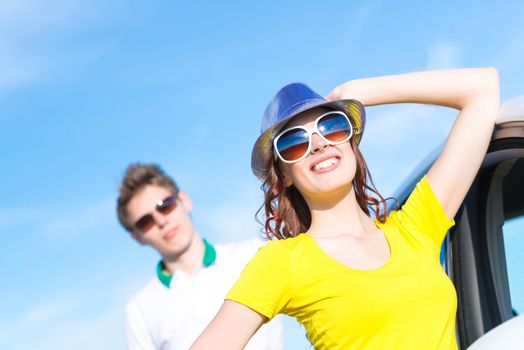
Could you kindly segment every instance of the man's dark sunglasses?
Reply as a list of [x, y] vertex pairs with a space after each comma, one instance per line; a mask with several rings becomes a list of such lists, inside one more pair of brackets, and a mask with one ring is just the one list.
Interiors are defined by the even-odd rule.
[[[177, 207], [177, 195], [172, 195], [162, 200], [158, 201], [155, 207], [156, 211], [164, 215], [168, 215], [170, 213]], [[137, 231], [141, 233], [145, 233], [155, 225], [155, 220], [152, 213], [148, 213], [144, 215], [134, 223], [134, 227]]]

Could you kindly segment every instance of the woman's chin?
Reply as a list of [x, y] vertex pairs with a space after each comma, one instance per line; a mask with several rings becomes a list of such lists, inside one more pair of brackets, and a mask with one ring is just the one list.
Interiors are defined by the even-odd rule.
[[328, 183], [319, 184], [313, 188], [308, 192], [306, 196], [312, 199], [320, 199], [324, 198], [332, 200], [335, 199], [341, 199], [351, 193], [353, 186], [351, 181], [340, 181], [336, 182], [332, 181]]

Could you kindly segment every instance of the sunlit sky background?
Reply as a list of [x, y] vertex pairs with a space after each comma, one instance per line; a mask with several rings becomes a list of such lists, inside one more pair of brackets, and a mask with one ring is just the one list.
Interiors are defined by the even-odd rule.
[[[117, 349], [123, 347], [122, 309], [127, 299], [153, 276], [158, 256], [153, 250], [137, 245], [119, 225], [115, 217], [115, 198], [123, 170], [131, 161], [159, 162], [192, 197], [194, 204], [193, 220], [200, 233], [214, 243], [254, 237], [260, 230], [253, 216], [262, 199], [258, 183], [250, 171], [250, 149], [259, 132], [260, 117], [271, 96], [286, 83], [302, 80], [324, 95], [339, 83], [353, 78], [437, 68], [468, 66], [494, 66], [500, 69], [502, 100], [524, 94], [524, 2], [520, 1], [204, 1], [177, 1], [1, 0], [0, 7], [0, 149], [1, 158], [0, 205], [0, 349]], [[456, 113], [429, 106], [400, 105], [368, 108], [368, 122], [361, 147], [377, 185], [384, 195], [389, 196], [415, 165], [446, 136]], [[287, 344], [290, 349], [307, 348], [299, 327], [287, 320]]]

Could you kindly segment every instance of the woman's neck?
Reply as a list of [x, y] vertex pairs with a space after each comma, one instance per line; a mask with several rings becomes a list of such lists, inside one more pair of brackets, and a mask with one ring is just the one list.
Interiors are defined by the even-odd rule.
[[357, 201], [353, 187], [348, 190], [335, 196], [331, 195], [324, 198], [318, 197], [307, 201], [311, 211], [311, 225], [306, 233], [314, 237], [335, 237], [345, 235], [350, 235], [359, 238], [363, 238], [366, 234], [375, 228], [373, 221], [360, 207]]

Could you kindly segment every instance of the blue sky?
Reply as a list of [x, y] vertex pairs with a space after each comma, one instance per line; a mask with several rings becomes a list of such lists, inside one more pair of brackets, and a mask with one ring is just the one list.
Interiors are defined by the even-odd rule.
[[[4, 278], [0, 290], [0, 349], [122, 349], [122, 309], [128, 297], [151, 277], [158, 257], [152, 250], [138, 246], [117, 224], [114, 206], [119, 181], [126, 166], [133, 161], [159, 162], [193, 198], [194, 207], [193, 219], [200, 233], [215, 243], [252, 237], [260, 231], [252, 216], [262, 201], [258, 183], [250, 171], [250, 149], [259, 132], [260, 117], [271, 96], [287, 82], [302, 81], [324, 94], [340, 83], [353, 78], [437, 68], [472, 66], [495, 66], [500, 70], [502, 100], [524, 94], [524, 3], [520, 1], [453, 2], [379, 1], [266, 1], [262, 2], [160, 1], [144, 2], [128, 1], [5, 0], [0, 3], [0, 149], [3, 170], [0, 185], [0, 272]], [[388, 196], [419, 161], [445, 137], [456, 115], [452, 111], [428, 106], [399, 105], [369, 108], [367, 128], [361, 146], [378, 188]], [[287, 321], [289, 348], [307, 348], [295, 326]]]

